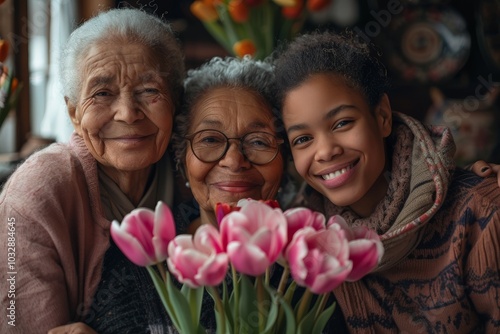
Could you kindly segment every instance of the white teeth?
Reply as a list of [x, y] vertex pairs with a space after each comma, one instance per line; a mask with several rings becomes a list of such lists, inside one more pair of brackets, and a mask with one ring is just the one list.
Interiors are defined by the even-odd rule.
[[347, 167], [329, 174], [322, 175], [322, 178], [325, 180], [329, 180], [337, 177], [345, 173], [352, 168], [349, 166]]

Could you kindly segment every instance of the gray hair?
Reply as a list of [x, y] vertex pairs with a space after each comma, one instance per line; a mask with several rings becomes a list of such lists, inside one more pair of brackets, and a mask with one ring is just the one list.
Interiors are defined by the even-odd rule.
[[189, 70], [186, 78], [184, 82], [184, 96], [181, 111], [176, 117], [173, 139], [173, 146], [178, 167], [183, 167], [187, 145], [185, 138], [188, 134], [189, 129], [192, 124], [192, 113], [194, 105], [208, 92], [219, 87], [240, 88], [255, 92], [259, 96], [270, 106], [273, 112], [278, 136], [285, 138], [285, 134], [277, 110], [276, 88], [274, 70], [271, 60], [263, 60], [265, 61], [254, 60], [249, 57], [240, 58], [228, 57], [225, 58], [215, 57], [197, 69]]
[[180, 46], [169, 24], [156, 17], [138, 9], [122, 8], [105, 11], [90, 19], [73, 31], [61, 56], [61, 81], [64, 96], [76, 103], [81, 89], [82, 82], [81, 77], [80, 62], [86, 55], [91, 46], [106, 40], [122, 38], [129, 41], [136, 41], [150, 48], [163, 60], [165, 65], [162, 69], [162, 76], [169, 77], [166, 81], [171, 91], [173, 101], [177, 106], [180, 102], [182, 87], [182, 81], [184, 77], [184, 60]]

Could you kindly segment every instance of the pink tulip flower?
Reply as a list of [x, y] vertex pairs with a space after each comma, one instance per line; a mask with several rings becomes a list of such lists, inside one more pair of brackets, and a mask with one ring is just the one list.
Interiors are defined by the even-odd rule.
[[196, 288], [202, 286], [215, 286], [220, 284], [223, 280], [227, 272], [229, 262], [227, 254], [223, 252], [221, 240], [219, 233], [215, 227], [209, 224], [204, 224], [197, 229], [194, 236], [188, 235], [179, 235], [169, 243], [167, 264], [170, 271], [177, 279], [178, 281], [187, 285], [192, 288]]
[[[242, 206], [246, 205], [248, 201], [256, 201], [252, 199], [243, 199], [239, 200], [236, 206], [231, 206], [230, 204], [226, 203], [217, 203], [214, 212], [215, 210], [217, 222], [220, 224], [221, 221], [224, 216], [231, 212], [240, 210]], [[258, 200], [258, 201], [266, 204], [272, 208], [280, 208], [279, 203], [275, 200]]]
[[149, 266], [165, 260], [167, 256], [167, 245], [176, 235], [174, 219], [168, 206], [159, 201], [154, 212], [150, 209], [140, 208], [134, 210], [125, 216], [121, 224], [116, 220], [112, 222], [111, 229], [111, 235], [115, 243], [130, 261], [140, 266]]
[[346, 237], [349, 241], [349, 259], [353, 262], [353, 267], [351, 272], [346, 279], [348, 281], [355, 281], [360, 279], [374, 269], [380, 261], [384, 253], [384, 249], [379, 237], [376, 232], [363, 226], [352, 228], [350, 228], [345, 220], [340, 216], [332, 216], [329, 220], [327, 224], [328, 229], [344, 230]]
[[222, 239], [222, 243], [228, 254], [230, 261], [238, 272], [253, 276], [257, 276], [263, 274], [270, 265], [277, 260], [286, 244], [287, 240], [287, 224], [286, 219], [281, 209], [274, 209], [264, 202], [248, 200], [238, 204], [242, 206], [240, 211], [235, 211], [230, 213], [223, 218], [220, 224], [220, 228]]
[[330, 292], [344, 281], [351, 271], [352, 267], [352, 263], [349, 259], [349, 249], [348, 242], [342, 230], [332, 229], [326, 229], [317, 231], [312, 227], [304, 227], [296, 232], [290, 244], [286, 253], [286, 257], [289, 264], [291, 274], [298, 285], [307, 287], [314, 293], [319, 294]]
[[293, 235], [300, 229], [307, 226], [313, 228], [318, 231], [326, 229], [326, 221], [325, 216], [321, 213], [302, 207], [290, 209], [284, 212], [287, 221], [288, 235], [288, 243], [293, 239]]

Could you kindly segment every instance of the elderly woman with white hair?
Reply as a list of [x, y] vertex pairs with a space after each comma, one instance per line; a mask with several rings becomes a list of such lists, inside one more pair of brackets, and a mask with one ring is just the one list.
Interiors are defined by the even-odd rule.
[[[164, 325], [166, 314], [145, 268], [132, 265], [117, 249], [110, 237], [111, 220], [119, 220], [136, 207], [154, 208], [159, 200], [172, 206], [174, 195], [174, 182], [173, 170], [167, 150], [172, 132], [173, 118], [181, 98], [184, 64], [181, 49], [168, 23], [137, 9], [114, 9], [98, 15], [77, 28], [70, 37], [61, 59], [62, 84], [68, 112], [75, 130], [68, 144], [54, 144], [32, 156], [20, 166], [5, 185], [0, 196], [0, 216], [4, 225], [0, 233], [4, 255], [8, 246], [9, 262], [5, 256], [0, 263], [2, 289], [0, 305], [3, 310], [0, 333], [45, 333], [52, 328], [83, 321], [98, 332], [147, 332]], [[10, 282], [11, 291], [4, 284]], [[79, 327], [91, 331], [84, 324]]]

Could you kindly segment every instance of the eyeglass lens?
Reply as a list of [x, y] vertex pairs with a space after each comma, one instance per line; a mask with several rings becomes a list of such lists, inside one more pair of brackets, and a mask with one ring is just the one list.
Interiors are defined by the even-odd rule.
[[241, 138], [228, 138], [221, 132], [213, 130], [204, 130], [195, 133], [191, 140], [191, 146], [194, 153], [199, 160], [206, 162], [213, 162], [218, 160], [224, 156], [229, 147], [229, 139], [240, 140], [240, 147], [245, 157], [251, 162], [255, 164], [264, 164], [268, 163], [274, 159], [278, 152], [278, 143], [276, 138], [271, 134], [264, 132], [255, 132], [249, 133]]

